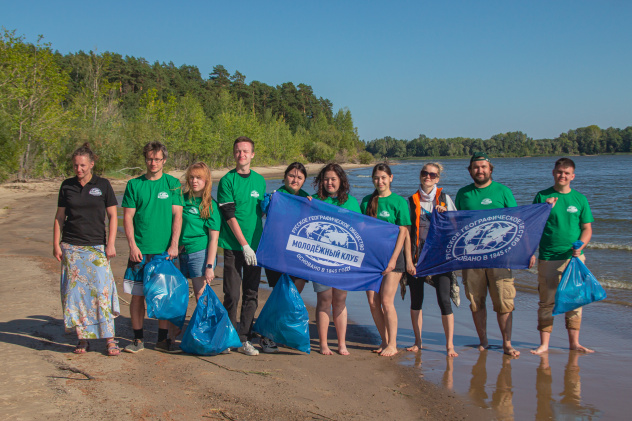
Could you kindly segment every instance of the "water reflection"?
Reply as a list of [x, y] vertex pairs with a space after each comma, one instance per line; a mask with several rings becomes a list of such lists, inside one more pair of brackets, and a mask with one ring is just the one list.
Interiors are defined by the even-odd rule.
[[535, 420], [563, 419], [582, 420], [592, 420], [601, 418], [601, 412], [590, 405], [581, 405], [581, 389], [580, 368], [578, 364], [580, 353], [571, 351], [568, 360], [564, 373], [564, 386], [563, 391], [558, 395], [561, 397], [558, 402], [554, 397], [552, 391], [553, 378], [551, 368], [549, 364], [549, 357], [547, 353], [540, 356], [540, 364], [537, 369], [536, 384], [536, 390], [537, 406]]

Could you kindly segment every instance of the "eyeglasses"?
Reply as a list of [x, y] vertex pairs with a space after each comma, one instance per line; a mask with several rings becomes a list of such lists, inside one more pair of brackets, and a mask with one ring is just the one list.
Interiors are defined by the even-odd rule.
[[148, 163], [158, 163], [164, 160], [164, 158], [147, 158], [144, 160]]
[[430, 172], [423, 170], [421, 172], [421, 177], [428, 177], [431, 179], [435, 179], [439, 177], [439, 174], [434, 172]]

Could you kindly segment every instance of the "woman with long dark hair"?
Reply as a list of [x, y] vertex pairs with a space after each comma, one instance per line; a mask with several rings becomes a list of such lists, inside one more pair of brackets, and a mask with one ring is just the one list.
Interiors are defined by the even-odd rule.
[[[316, 319], [320, 344], [320, 353], [324, 355], [332, 355], [333, 353], [328, 346], [327, 335], [329, 324], [329, 314], [331, 309], [338, 339], [338, 354], [343, 355], [349, 355], [346, 345], [347, 313], [346, 303], [347, 291], [327, 286], [314, 282], [313, 284], [314, 290], [317, 294]], [[318, 175], [314, 178], [313, 186], [316, 190], [315, 198], [329, 204], [342, 207], [360, 213], [360, 208], [356, 199], [349, 194], [349, 183], [345, 172], [339, 164], [331, 163], [322, 168]]]
[[[307, 171], [304, 165], [299, 162], [292, 162], [286, 169], [284, 173], [283, 184], [276, 191], [287, 194], [294, 195], [301, 197], [312, 198], [302, 188], [307, 178]], [[278, 348], [275, 342], [268, 338], [261, 337], [260, 344], [264, 353], [274, 353], [278, 352]], [[274, 288], [282, 275], [280, 272], [265, 268], [266, 277], [270, 287]], [[301, 293], [307, 281], [303, 279], [292, 276], [290, 276], [296, 287], [299, 293]]]
[[398, 352], [396, 346], [397, 324], [397, 316], [394, 304], [394, 298], [401, 278], [406, 268], [403, 246], [408, 233], [408, 227], [411, 223], [407, 201], [403, 197], [391, 192], [393, 177], [390, 167], [384, 162], [373, 167], [372, 178], [375, 189], [373, 193], [363, 198], [361, 205], [362, 213], [399, 226], [399, 233], [393, 253], [383, 274], [383, 278], [379, 292], [367, 291], [367, 296], [374, 321], [381, 337], [382, 343], [374, 352], [382, 356], [393, 356]]
[[[96, 159], [87, 142], [73, 152], [72, 158], [73, 166], [76, 176], [65, 180], [61, 185], [58, 198], [58, 207], [54, 221], [53, 240], [53, 255], [62, 265], [60, 288], [65, 327], [67, 331], [74, 330], [78, 337], [78, 343], [74, 350], [74, 354], [85, 354], [90, 348], [89, 339], [106, 338], [106, 353], [110, 356], [119, 355], [120, 350], [114, 338], [115, 333], [114, 318], [119, 315], [119, 305], [117, 291], [110, 265], [109, 260], [116, 256], [115, 243], [117, 231], [117, 199], [108, 180], [94, 175], [92, 170]], [[109, 222], [106, 240], [106, 229], [105, 224], [106, 214]]]

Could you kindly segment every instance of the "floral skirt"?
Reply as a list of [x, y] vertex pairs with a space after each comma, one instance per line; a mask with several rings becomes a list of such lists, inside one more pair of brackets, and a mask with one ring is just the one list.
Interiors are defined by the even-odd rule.
[[75, 246], [62, 242], [62, 265], [60, 285], [62, 306], [65, 326], [67, 331], [75, 330], [79, 339], [94, 339], [114, 337], [114, 318], [118, 316], [120, 312], [117, 290], [109, 262], [106, 257], [103, 245], [95, 246]]

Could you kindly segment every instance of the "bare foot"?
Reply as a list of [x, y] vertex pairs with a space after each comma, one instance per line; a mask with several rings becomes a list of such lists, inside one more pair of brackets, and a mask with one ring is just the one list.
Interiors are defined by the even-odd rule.
[[407, 351], [414, 352], [418, 352], [421, 348], [422, 350], [422, 345], [420, 344], [414, 344], [413, 346], [409, 347], [406, 348]]
[[371, 351], [374, 353], [376, 353], [381, 354], [386, 347], [386, 344], [382, 343], [377, 349]]
[[319, 352], [323, 355], [333, 355], [333, 353], [328, 346], [321, 346]]
[[338, 354], [343, 355], [343, 356], [350, 355], [349, 351], [347, 350], [346, 346], [339, 346], [338, 350]]
[[510, 346], [503, 346], [503, 350], [506, 355], [517, 358], [520, 354], [520, 352], [516, 350], [516, 349], [509, 345]]
[[447, 356], [450, 357], [458, 357], [458, 353], [455, 351], [454, 347], [447, 347]]
[[393, 356], [397, 354], [398, 352], [397, 348], [395, 347], [388, 346], [378, 355], [385, 357]]
[[577, 345], [572, 345], [568, 348], [571, 350], [573, 350], [584, 353], [593, 353], [596, 351], [587, 348], [579, 344], [575, 344]]
[[484, 344], [482, 343], [477, 346], [477, 349], [482, 352], [490, 348], [489, 344], [487, 343]]
[[548, 346], [546, 345], [540, 345], [539, 347], [535, 349], [530, 351], [532, 354], [539, 355], [547, 352], [548, 350]]

